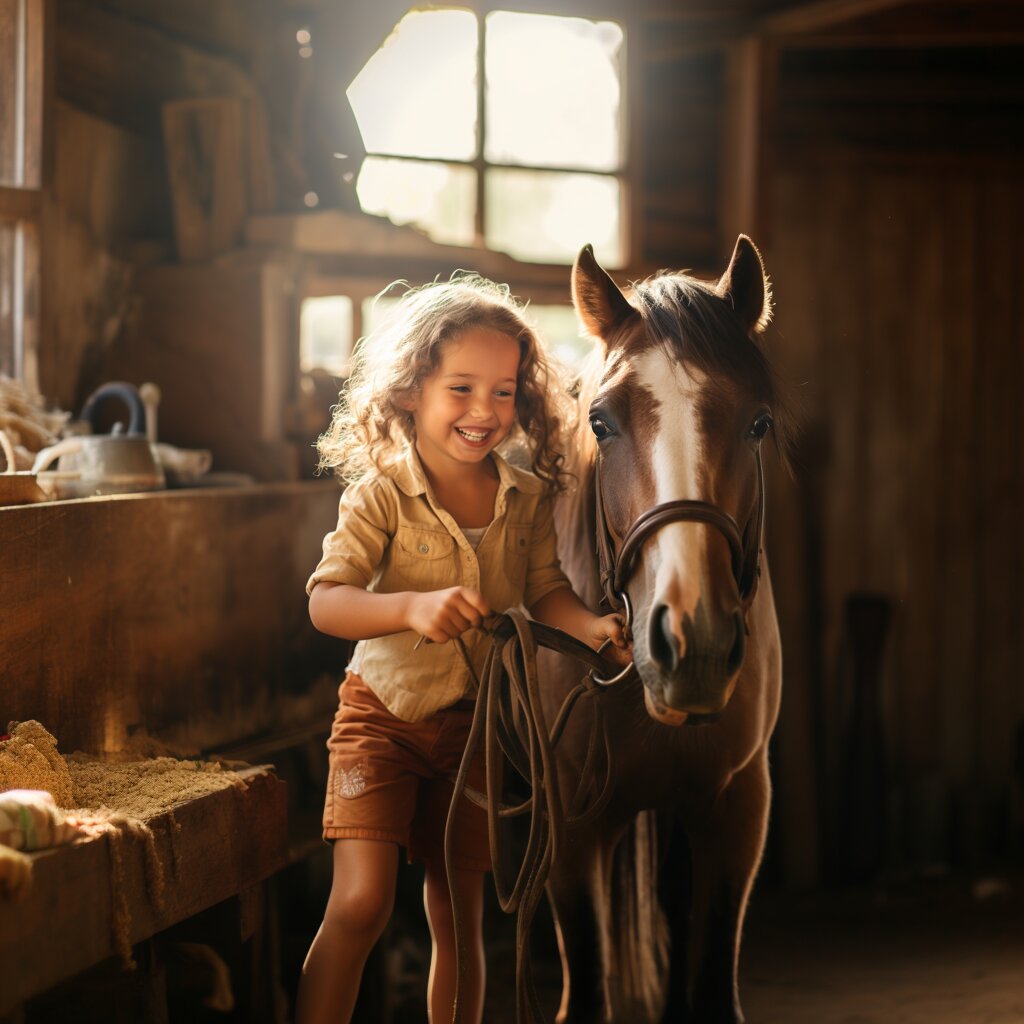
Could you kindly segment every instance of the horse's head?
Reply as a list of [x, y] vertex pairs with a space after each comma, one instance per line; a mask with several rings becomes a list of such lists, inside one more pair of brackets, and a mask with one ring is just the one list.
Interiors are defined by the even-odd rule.
[[[573, 270], [573, 298], [584, 327], [604, 346], [604, 361], [589, 410], [600, 466], [599, 483], [610, 542], [620, 559], [620, 582], [633, 606], [634, 655], [651, 716], [671, 724], [701, 721], [722, 711], [731, 697], [744, 658], [746, 641], [745, 611], [756, 581], [761, 525], [760, 441], [771, 425], [772, 376], [755, 338], [770, 318], [770, 295], [760, 256], [750, 240], [741, 235], [726, 271], [715, 285], [680, 274], [662, 274], [632, 287], [627, 298], [597, 263], [589, 246], [582, 251]], [[630, 537], [631, 528], [645, 512], [667, 503], [670, 512]]]

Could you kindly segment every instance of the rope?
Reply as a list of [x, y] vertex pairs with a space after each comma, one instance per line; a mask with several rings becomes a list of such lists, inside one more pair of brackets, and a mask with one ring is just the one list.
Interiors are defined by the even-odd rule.
[[[600, 654], [563, 632], [527, 618], [519, 609], [509, 609], [505, 614], [490, 617], [482, 627], [492, 638], [481, 678], [477, 676], [462, 640], [454, 640], [477, 688], [476, 707], [464, 754], [457, 774], [445, 832], [444, 855], [453, 909], [458, 966], [453, 1024], [461, 1024], [460, 994], [465, 976], [465, 953], [459, 901], [453, 881], [451, 838], [455, 810], [463, 795], [486, 809], [494, 883], [500, 905], [505, 913], [516, 913], [516, 1024], [529, 1024], [543, 1020], [530, 965], [528, 935], [551, 868], [561, 849], [565, 826], [584, 823], [600, 812], [611, 793], [612, 755], [600, 701], [592, 701], [594, 720], [579, 781], [567, 805], [560, 790], [554, 754], [575, 706], [581, 698], [591, 698], [603, 688], [592, 676], [607, 676], [609, 664]], [[573, 657], [586, 665], [588, 672], [566, 697], [550, 729], [544, 715], [536, 659], [539, 646]], [[506, 875], [501, 857], [500, 826], [503, 819], [529, 814], [527, 846], [513, 881]], [[530, 786], [532, 796], [510, 807], [502, 802], [506, 759]], [[468, 771], [482, 740], [485, 744], [486, 794], [480, 794], [467, 786]], [[600, 747], [603, 751], [604, 775], [595, 797], [588, 800]]]

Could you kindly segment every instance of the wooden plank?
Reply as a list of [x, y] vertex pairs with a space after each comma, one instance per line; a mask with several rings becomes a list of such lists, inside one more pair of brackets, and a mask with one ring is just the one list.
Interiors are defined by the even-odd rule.
[[160, 414], [161, 439], [186, 447], [208, 448], [213, 452], [215, 469], [242, 471], [262, 480], [296, 479], [298, 473], [295, 446], [284, 432], [284, 416], [297, 391], [295, 380], [298, 366], [297, 335], [290, 298], [291, 271], [281, 259], [266, 259], [228, 266], [193, 266], [159, 265], [138, 271], [134, 280], [139, 314], [107, 354], [104, 377], [137, 381], [156, 380], [163, 392]]
[[725, 80], [725, 111], [720, 169], [719, 218], [721, 251], [727, 257], [741, 232], [753, 237], [758, 245], [768, 245], [768, 192], [766, 185], [769, 176], [771, 128], [775, 103], [778, 61], [776, 48], [755, 37], [747, 37], [729, 46], [727, 53]]
[[898, 48], [910, 50], [945, 48], [981, 48], [1018, 46], [1024, 43], [1024, 12], [1018, 4], [972, 2], [968, 3], [934, 3], [888, 8], [821, 31], [803, 32], [798, 35], [778, 38], [779, 46], [806, 49]]
[[57, 94], [87, 111], [146, 136], [159, 138], [161, 130], [158, 111], [165, 101], [214, 96], [255, 96], [253, 80], [238, 64], [229, 59], [210, 54], [175, 39], [156, 28], [112, 12], [87, 0], [60, 0], [57, 21]]
[[40, 215], [42, 203], [41, 193], [34, 189], [8, 187], [0, 185], [0, 221], [15, 222], [27, 219], [37, 219]]
[[757, 33], [766, 36], [785, 35], [796, 35], [802, 33], [816, 31], [882, 11], [909, 4], [919, 3], [923, 0], [814, 0], [808, 3], [776, 12], [761, 18], [757, 26]]
[[168, 175], [172, 193], [178, 258], [184, 263], [203, 262], [233, 247], [240, 239], [248, 207], [247, 113], [241, 100], [234, 97], [171, 102], [163, 106], [163, 126]]
[[59, 739], [62, 750], [112, 751], [127, 748], [129, 737], [142, 730], [179, 749], [212, 749], [274, 728], [280, 703], [287, 695], [302, 696], [320, 672], [341, 673], [342, 644], [316, 633], [308, 619], [304, 582], [319, 558], [322, 538], [335, 525], [339, 490], [333, 482], [94, 498], [0, 510], [0, 543], [5, 565], [0, 577], [0, 606], [5, 609], [0, 641], [0, 662], [4, 667], [4, 720], [40, 719]]
[[23, 1001], [118, 953], [114, 933], [115, 900], [123, 900], [129, 910], [129, 940], [132, 945], [221, 901], [244, 892], [287, 864], [287, 786], [263, 767], [241, 771], [246, 788], [231, 787], [181, 804], [149, 820], [165, 881], [162, 907], [154, 904], [147, 882], [145, 843], [128, 833], [118, 842], [115, 856], [109, 835], [86, 838], [75, 843], [33, 854], [32, 886], [17, 912], [0, 915], [0, 1014], [10, 1011]]
[[168, 36], [214, 54], [228, 55], [244, 63], [251, 55], [260, 18], [269, 5], [243, 0], [219, 0], [213, 5], [204, 0], [176, 0], [171, 5], [161, 0], [100, 0], [103, 7], [128, 19], [161, 31]]

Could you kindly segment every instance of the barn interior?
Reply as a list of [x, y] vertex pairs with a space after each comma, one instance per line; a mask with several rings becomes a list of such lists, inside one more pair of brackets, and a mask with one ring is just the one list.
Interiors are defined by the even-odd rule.
[[[759, 1023], [1023, 1021], [1024, 636], [1015, 585], [1023, 576], [1021, 386], [1024, 381], [1024, 60], [1024, 3], [1008, 0], [474, 0], [456, 6], [292, 0], [0, 0], [0, 369], [7, 386], [74, 417], [105, 381], [147, 384], [153, 429], [184, 460], [141, 493], [82, 495], [56, 477], [16, 481], [52, 440], [6, 419], [15, 446], [0, 496], [0, 723], [42, 722], [64, 753], [171, 755], [233, 766], [243, 783], [176, 803], [146, 834], [102, 835], [33, 854], [28, 895], [0, 897], [0, 1021], [290, 1021], [298, 975], [330, 885], [330, 852], [320, 838], [326, 747], [347, 646], [312, 629], [303, 587], [337, 514], [338, 481], [316, 474], [315, 439], [326, 427], [356, 341], [378, 321], [382, 289], [474, 269], [528, 300], [545, 339], [570, 364], [587, 350], [570, 307], [569, 266], [586, 242], [620, 285], [668, 267], [716, 278], [741, 231], [757, 243], [771, 279], [776, 311], [763, 345], [792, 399], [796, 442], [791, 473], [769, 457], [767, 541], [784, 650], [784, 700], [772, 747], [774, 800], [769, 838], [746, 929], [740, 976], [746, 1019]], [[403, 868], [396, 919], [367, 966], [357, 1021], [423, 1021], [428, 947], [415, 867]], [[488, 906], [488, 1022], [511, 1021], [510, 923]], [[550, 921], [538, 920], [535, 973], [553, 1020], [561, 981]], [[171, 867], [158, 902], [148, 874], [153, 847]], [[569, 124], [601, 137], [588, 154]]]

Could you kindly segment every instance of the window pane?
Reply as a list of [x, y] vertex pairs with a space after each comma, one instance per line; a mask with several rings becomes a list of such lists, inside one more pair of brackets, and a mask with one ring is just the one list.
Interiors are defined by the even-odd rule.
[[493, 169], [486, 173], [486, 246], [506, 252], [518, 259], [531, 262], [571, 263], [582, 246], [588, 242], [593, 244], [597, 258], [608, 267], [622, 267], [623, 255], [620, 234], [620, 184], [616, 178], [598, 175], [523, 170]]
[[620, 57], [624, 33], [618, 24], [552, 16], [496, 12], [486, 18], [487, 131], [484, 157], [488, 162], [577, 167], [610, 172], [621, 166], [620, 116]]
[[306, 298], [302, 303], [300, 314], [300, 363], [303, 373], [318, 367], [337, 375], [343, 375], [347, 371], [353, 343], [353, 304], [351, 298], [344, 296]]
[[446, 10], [408, 13], [346, 91], [357, 120], [367, 152], [376, 153], [471, 160], [476, 156], [477, 136], [476, 76], [477, 26], [476, 17], [468, 11]]
[[363, 327], [364, 336], [372, 333], [384, 324], [400, 301], [400, 294], [392, 295], [380, 295], [364, 300], [362, 305]]
[[363, 210], [368, 213], [387, 216], [396, 224], [413, 224], [423, 229], [435, 242], [468, 246], [473, 242], [475, 229], [474, 221], [476, 180], [476, 172], [468, 167], [376, 157], [368, 157], [363, 164], [357, 184], [357, 194]]
[[566, 366], [578, 372], [584, 359], [592, 350], [594, 343], [592, 339], [582, 336], [580, 324], [575, 309], [570, 305], [541, 305], [531, 304], [527, 307], [526, 315], [534, 324], [544, 343], [546, 349]]

